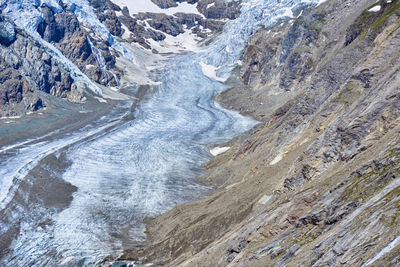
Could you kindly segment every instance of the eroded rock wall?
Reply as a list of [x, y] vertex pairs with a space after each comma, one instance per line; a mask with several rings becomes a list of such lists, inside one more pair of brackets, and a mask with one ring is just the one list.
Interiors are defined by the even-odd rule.
[[[56, 58], [31, 34], [35, 34], [19, 27], [7, 15], [0, 15], [0, 76], [1, 82], [0, 89], [2, 98], [0, 110], [1, 116], [15, 116], [40, 109], [46, 105], [40, 96], [40, 91], [58, 97], [68, 99], [74, 102], [82, 102], [84, 98], [82, 88], [77, 82], [70, 71], [64, 66], [65, 62], [60, 62], [60, 58]], [[38, 8], [43, 15], [43, 19], [37, 27], [37, 34], [46, 42], [54, 46], [83, 73], [92, 81], [104, 85], [113, 86], [117, 85], [120, 73], [115, 67], [117, 52], [105, 41], [97, 37], [90, 28], [82, 26], [75, 14], [60, 2], [62, 10], [56, 12], [45, 4]]]
[[15, 32], [15, 36], [12, 41], [0, 46], [0, 72], [1, 116], [13, 116], [22, 114], [29, 111], [35, 111], [45, 106], [38, 93], [40, 91], [59, 97], [66, 98], [75, 95], [78, 100], [80, 98], [79, 93], [73, 90], [73, 80], [69, 73], [61, 66], [57, 60], [43, 50], [38, 43], [22, 30], [17, 28], [12, 22], [3, 17], [1, 19], [12, 27]]

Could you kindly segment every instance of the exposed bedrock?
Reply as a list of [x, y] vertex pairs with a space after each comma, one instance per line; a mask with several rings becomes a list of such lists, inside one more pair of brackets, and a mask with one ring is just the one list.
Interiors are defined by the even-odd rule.
[[[66, 69], [65, 62], [60, 62], [34, 37], [23, 29], [18, 28], [6, 15], [0, 15], [0, 65], [1, 116], [13, 116], [40, 109], [46, 105], [39, 95], [39, 91], [76, 102], [84, 101], [81, 85], [77, 84], [70, 71]], [[90, 27], [83, 27], [75, 15], [62, 4], [59, 11], [42, 4], [38, 9], [43, 14], [43, 19], [37, 28], [37, 32], [43, 40], [55, 46], [68, 59], [93, 81], [104, 85], [117, 86], [120, 73], [115, 66], [117, 53], [107, 42], [96, 36]], [[121, 24], [112, 26], [111, 22], [102, 21], [107, 25], [114, 28], [113, 32], [116, 36], [121, 29]], [[109, 2], [106, 7], [110, 12], [119, 8]]]
[[153, 3], [164, 9], [178, 6], [179, 3], [186, 2], [190, 4], [197, 4], [197, 8], [200, 13], [204, 14], [205, 17], [209, 19], [234, 19], [238, 17], [240, 13], [240, 7], [241, 1], [239, 0], [232, 1], [198, 0], [152, 0]]
[[[117, 82], [112, 74], [107, 71], [115, 69], [115, 56], [108, 45], [104, 41], [91, 37], [87, 31], [82, 28], [78, 20], [74, 14], [68, 11], [55, 14], [49, 7], [42, 7], [41, 10], [44, 15], [44, 21], [38, 26], [38, 31], [44, 40], [55, 44], [57, 48], [83, 72], [94, 81], [106, 85], [116, 85]], [[100, 62], [95, 53], [94, 49], [99, 49], [101, 55], [104, 59], [106, 66], [102, 66], [103, 62]]]
[[[161, 13], [142, 13], [131, 15], [129, 9], [124, 6], [118, 7], [109, 0], [103, 1], [92, 0], [90, 1], [95, 10], [96, 14], [99, 19], [107, 28], [114, 35], [124, 39], [129, 42], [135, 42], [147, 49], [152, 49], [148, 40], [151, 39], [155, 41], [162, 41], [169, 35], [175, 37], [188, 31], [200, 38], [205, 38], [210, 36], [214, 33], [220, 32], [225, 24], [227, 19], [236, 19], [240, 13], [240, 1], [227, 2], [223, 1], [188, 1], [154, 1], [155, 4], [164, 9], [178, 6], [178, 3], [185, 2], [192, 4], [197, 4], [198, 11], [205, 16], [198, 14], [177, 13], [173, 15], [168, 15]], [[116, 14], [120, 12], [123, 14]]]
[[16, 30], [15, 39], [13, 43], [0, 47], [0, 74], [1, 112], [1, 116], [11, 116], [23, 113], [27, 111], [34, 111], [41, 108], [45, 105], [38, 95], [37, 91], [41, 91], [59, 97], [67, 98], [78, 92], [72, 92], [73, 79], [67, 71], [51, 56], [44, 51], [32, 38], [28, 37], [26, 33], [20, 30]]

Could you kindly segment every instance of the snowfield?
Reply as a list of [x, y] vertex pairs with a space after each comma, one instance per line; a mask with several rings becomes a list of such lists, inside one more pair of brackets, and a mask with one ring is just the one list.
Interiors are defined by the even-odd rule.
[[131, 15], [134, 14], [149, 12], [154, 13], [163, 13], [169, 15], [173, 15], [180, 12], [185, 13], [191, 13], [200, 15], [204, 16], [196, 9], [196, 4], [190, 4], [186, 2], [181, 3], [176, 7], [166, 9], [162, 9], [155, 4], [150, 0], [139, 0], [141, 1], [133, 0], [111, 0], [116, 4], [122, 8], [125, 6], [129, 9]]

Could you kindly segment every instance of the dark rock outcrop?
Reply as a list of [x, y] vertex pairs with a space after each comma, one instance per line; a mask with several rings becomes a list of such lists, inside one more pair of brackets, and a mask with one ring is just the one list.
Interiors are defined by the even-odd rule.
[[13, 42], [15, 41], [16, 37], [15, 29], [13, 25], [9, 22], [0, 20], [0, 44], [8, 46], [9, 45]]
[[[131, 33], [124, 39], [129, 42], [134, 42], [139, 44], [147, 49], [151, 49], [150, 43], [146, 39], [152, 39], [155, 41], [161, 41], [165, 39], [166, 35], [177, 36], [189, 30], [195, 35], [201, 38], [206, 38], [212, 34], [221, 31], [226, 22], [222, 19], [233, 19], [237, 17], [240, 12], [240, 1], [235, 1], [227, 3], [218, 1], [213, 5], [208, 5], [213, 3], [207, 0], [198, 2], [198, 7], [199, 11], [206, 15], [204, 17], [198, 14], [177, 13], [172, 16], [161, 13], [141, 13], [131, 16], [127, 7], [121, 7], [122, 11], [110, 7], [105, 10], [105, 6], [109, 6], [109, 0], [100, 3], [96, 1], [92, 1], [99, 19], [107, 26], [111, 33], [117, 36], [122, 37], [124, 30], [121, 28], [123, 24]], [[154, 1], [155, 4], [162, 8], [168, 8], [175, 7], [181, 2], [187, 2], [190, 4], [196, 4], [198, 1], [183, 1], [170, 0], [166, 1]], [[115, 11], [121, 11], [123, 14], [117, 17]], [[209, 15], [206, 14], [210, 8]]]
[[178, 6], [177, 2], [181, 2], [182, 1], [168, 0], [150, 0], [154, 3], [161, 8], [163, 8], [164, 9]]
[[[44, 21], [39, 25], [38, 30], [43, 39], [56, 45], [63, 53], [70, 60], [85, 74], [94, 81], [104, 85], [117, 85], [114, 75], [107, 72], [113, 70], [116, 72], [115, 67], [115, 58], [116, 56], [111, 53], [110, 48], [105, 41], [95, 39], [90, 37], [89, 33], [81, 27], [77, 17], [71, 12], [66, 10], [66, 11], [59, 13], [54, 13], [49, 7], [42, 7], [41, 10], [44, 15]], [[106, 63], [107, 69], [102, 69], [101, 65], [92, 49], [99, 49]], [[121, 26], [119, 23], [119, 29], [116, 25], [115, 32], [121, 34]], [[92, 66], [91, 68], [87, 68], [88, 65]]]
[[22, 30], [17, 30], [14, 42], [5, 47], [0, 47], [0, 95], [1, 93], [0, 116], [11, 116], [23, 113], [27, 111], [35, 111], [45, 106], [44, 102], [38, 95], [37, 91], [41, 91], [62, 98], [68, 98], [71, 93], [72, 85], [74, 81], [68, 71], [64, 69], [60, 63], [45, 51], [31, 38]]
[[241, 1], [209, 1], [205, 0], [201, 1], [201, 0], [198, 3], [198, 9], [201, 13], [205, 15], [206, 18], [211, 19], [224, 19], [226, 18], [231, 19], [235, 19], [240, 15]]

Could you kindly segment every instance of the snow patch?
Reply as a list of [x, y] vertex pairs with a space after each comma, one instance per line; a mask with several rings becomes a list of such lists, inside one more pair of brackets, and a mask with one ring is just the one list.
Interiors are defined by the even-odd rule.
[[206, 8], [207, 9], [209, 9], [211, 7], [215, 6], [215, 5], [214, 1], [213, 3], [208, 4]]
[[379, 5], [377, 5], [373, 7], [368, 10], [370, 12], [379, 12], [381, 10], [381, 6]]
[[163, 13], [167, 15], [173, 15], [177, 13], [186, 13], [197, 14], [203, 16], [197, 9], [195, 4], [190, 4], [186, 2], [179, 3], [177, 7], [167, 8], [169, 9], [163, 9], [159, 7], [150, 0], [142, 0], [138, 1], [126, 0], [112, 0], [112, 2], [116, 4], [122, 8], [126, 6], [128, 8], [131, 15], [148, 12], [153, 13]]
[[281, 161], [283, 159], [284, 153], [280, 152], [270, 163], [270, 165], [274, 165]]
[[224, 153], [230, 149], [230, 147], [216, 147], [212, 149], [211, 148], [210, 152], [213, 156], [217, 156]]
[[367, 261], [363, 266], [368, 266], [370, 265], [383, 256], [388, 253], [394, 248], [398, 245], [400, 244], [400, 236], [399, 236], [395, 239], [385, 247], [373, 258]]
[[175, 37], [167, 34], [165, 36], [167, 37], [162, 41], [158, 42], [151, 39], [146, 39], [150, 46], [156, 50], [160, 53], [180, 53], [185, 51], [198, 52], [203, 50], [198, 44], [200, 38], [194, 35], [190, 30], [186, 30], [185, 32]]
[[132, 33], [125, 24], [123, 24], [121, 25], [123, 30], [124, 30], [124, 32], [122, 36], [123, 39], [127, 39], [130, 38]]
[[103, 99], [105, 98], [95, 97], [95, 100], [96, 98], [99, 102], [103, 103], [107, 103], [107, 100]]
[[221, 68], [220, 67], [216, 67], [212, 65], [209, 65], [203, 62], [199, 62], [199, 64], [201, 67], [202, 71], [205, 76], [209, 78], [223, 83], [224, 82], [228, 79], [224, 78], [222, 78], [217, 76], [216, 71], [217, 71]]
[[273, 197], [270, 195], [264, 195], [258, 202], [259, 204], [264, 205], [268, 203], [268, 201]]

